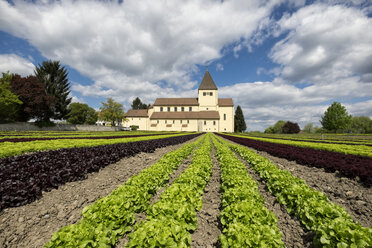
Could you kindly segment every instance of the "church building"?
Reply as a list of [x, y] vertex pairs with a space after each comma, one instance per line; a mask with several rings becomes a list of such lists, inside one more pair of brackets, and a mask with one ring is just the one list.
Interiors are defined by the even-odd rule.
[[157, 98], [154, 103], [149, 109], [129, 110], [125, 115], [126, 120], [121, 124], [125, 127], [138, 126], [138, 130], [157, 131], [187, 131], [210, 132], [234, 132], [234, 106], [232, 98], [218, 98], [218, 90], [209, 72], [207, 70], [198, 89], [198, 98]]

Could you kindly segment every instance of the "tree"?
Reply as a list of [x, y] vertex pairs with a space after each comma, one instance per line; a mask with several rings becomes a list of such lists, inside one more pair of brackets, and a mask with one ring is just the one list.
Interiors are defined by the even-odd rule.
[[52, 118], [57, 119], [65, 119], [68, 113], [68, 106], [71, 102], [71, 98], [68, 97], [70, 93], [70, 86], [68, 78], [68, 74], [66, 69], [60, 65], [59, 61], [45, 61], [40, 65], [35, 68], [35, 74], [39, 81], [43, 83], [47, 94], [55, 97], [55, 105], [52, 110], [53, 114]]
[[55, 98], [52, 96], [46, 94], [44, 86], [35, 76], [22, 77], [16, 74], [13, 77], [11, 82], [12, 92], [16, 94], [23, 103], [21, 106], [17, 119], [20, 121], [27, 121], [32, 118], [36, 118], [37, 123], [51, 124], [50, 118], [54, 113], [50, 111], [53, 109], [55, 102]]
[[2, 73], [2, 78], [0, 78], [0, 123], [10, 121], [14, 121], [17, 117], [17, 113], [19, 110], [22, 103], [19, 99], [17, 95], [12, 92], [10, 84], [12, 79], [13, 75], [8, 72], [9, 73]]
[[234, 123], [234, 132], [244, 132], [242, 131], [246, 130], [246, 124], [245, 122], [243, 113], [241, 108], [238, 104], [236, 111], [235, 110]]
[[291, 134], [298, 133], [300, 132], [300, 128], [298, 124], [296, 123], [290, 122], [292, 121], [288, 121], [283, 125], [282, 129], [282, 133]]
[[274, 133], [282, 133], [282, 129], [284, 125], [286, 122], [282, 120], [277, 121], [274, 125], [273, 128]]
[[372, 133], [372, 121], [369, 117], [365, 116], [353, 116], [351, 122], [351, 130], [355, 133]]
[[87, 104], [79, 103], [71, 103], [68, 108], [69, 113], [67, 116], [67, 120], [69, 123], [76, 124], [89, 124], [91, 125], [96, 123], [98, 117], [96, 111], [92, 108], [90, 108]]
[[112, 126], [115, 126], [115, 121], [120, 122], [124, 117], [123, 105], [114, 101], [112, 98], [108, 98], [106, 103], [102, 102], [101, 104], [104, 106], [100, 107], [100, 113], [99, 115], [102, 120], [111, 122]]
[[270, 127], [266, 128], [264, 132], [265, 133], [269, 133], [270, 134], [275, 133], [274, 129], [271, 125]]
[[147, 109], [151, 106], [149, 105], [148, 105], [144, 103], [143, 104], [139, 97], [136, 97], [133, 101], [131, 107], [133, 109]]
[[333, 102], [331, 106], [327, 109], [322, 117], [321, 121], [320, 121], [322, 125], [326, 130], [335, 132], [339, 130], [344, 130], [350, 126], [351, 122], [352, 116], [347, 113], [346, 108], [339, 103], [337, 102]]
[[314, 133], [314, 128], [313, 123], [309, 123], [305, 125], [303, 129], [304, 132], [313, 133]]

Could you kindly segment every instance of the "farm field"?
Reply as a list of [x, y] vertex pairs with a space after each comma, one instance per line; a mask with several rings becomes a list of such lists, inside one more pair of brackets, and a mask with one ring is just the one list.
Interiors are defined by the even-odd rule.
[[301, 165], [295, 162], [273, 156], [263, 151], [253, 151], [210, 133], [199, 137], [188, 135], [190, 139], [179, 144], [173, 144], [119, 159], [96, 171], [89, 173], [78, 181], [70, 182], [43, 194], [41, 198], [23, 206], [4, 209], [0, 214], [0, 246], [9, 247], [40, 247], [47, 243], [46, 247], [77, 247], [82, 244], [92, 247], [99, 244], [103, 247], [136, 247], [140, 246], [167, 247], [174, 245], [180, 247], [258, 247], [263, 246], [278, 247], [350, 247], [353, 243], [359, 247], [368, 247], [372, 245], [371, 235], [372, 213], [372, 196], [370, 187], [352, 177], [348, 178], [337, 172], [329, 172], [324, 169]]

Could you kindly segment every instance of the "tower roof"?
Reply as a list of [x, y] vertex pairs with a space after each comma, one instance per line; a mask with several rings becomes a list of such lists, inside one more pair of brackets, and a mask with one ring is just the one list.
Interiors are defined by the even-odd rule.
[[207, 70], [199, 87], [198, 90], [217, 90], [217, 88], [208, 70]]

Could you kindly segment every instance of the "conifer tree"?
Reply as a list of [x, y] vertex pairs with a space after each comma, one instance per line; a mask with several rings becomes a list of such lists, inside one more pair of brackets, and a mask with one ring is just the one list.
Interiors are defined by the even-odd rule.
[[235, 110], [234, 123], [234, 132], [244, 132], [242, 131], [246, 130], [246, 124], [245, 122], [243, 113], [241, 108], [238, 104], [236, 111]]
[[68, 112], [68, 106], [71, 102], [71, 98], [68, 97], [70, 93], [70, 86], [68, 78], [68, 73], [65, 67], [61, 66], [59, 61], [50, 61], [45, 61], [40, 65], [35, 68], [35, 74], [39, 81], [43, 83], [46, 91], [47, 95], [55, 97], [55, 105], [52, 110], [53, 114], [52, 118], [57, 119], [66, 119]]

